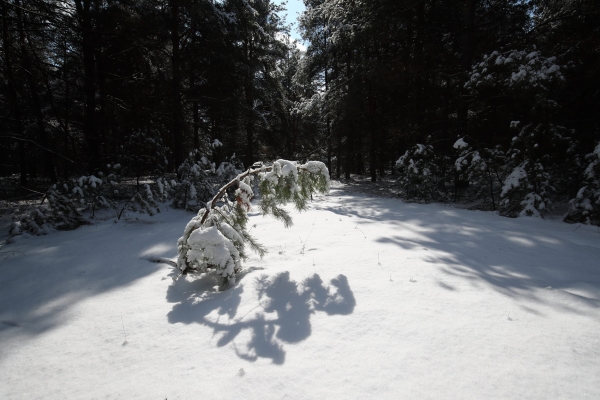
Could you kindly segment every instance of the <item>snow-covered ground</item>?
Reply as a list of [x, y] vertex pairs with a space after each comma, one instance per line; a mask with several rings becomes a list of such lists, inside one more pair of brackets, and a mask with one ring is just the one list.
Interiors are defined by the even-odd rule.
[[286, 230], [279, 222], [254, 214], [251, 218], [252, 232], [270, 250], [265, 258], [251, 257], [236, 287], [221, 293], [215, 291], [216, 280], [211, 276], [174, 280], [173, 267], [148, 260], [175, 257], [176, 242], [191, 214], [173, 210], [136, 222], [114, 224], [106, 222], [72, 231], [20, 241], [2, 248], [0, 255], [0, 399], [68, 398], [163, 399], [235, 398], [240, 399], [403, 398], [444, 399], [453, 398], [600, 399], [600, 234], [596, 228], [530, 218], [508, 219], [490, 213], [455, 209], [442, 205], [406, 204], [397, 199], [375, 198], [334, 189], [329, 196], [316, 198], [308, 212], [294, 215], [294, 226]]

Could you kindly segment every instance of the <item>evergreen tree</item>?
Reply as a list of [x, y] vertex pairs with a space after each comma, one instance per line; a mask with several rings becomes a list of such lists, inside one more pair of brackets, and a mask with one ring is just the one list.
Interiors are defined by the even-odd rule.
[[[177, 267], [184, 273], [194, 272], [203, 273], [213, 270], [219, 275], [221, 290], [225, 289], [235, 284], [235, 276], [241, 269], [241, 261], [247, 257], [246, 244], [261, 256], [267, 251], [247, 232], [247, 213], [251, 207], [250, 203], [254, 195], [252, 187], [254, 179], [258, 178], [261, 197], [260, 207], [263, 215], [270, 215], [282, 221], [287, 228], [293, 223], [283, 205], [291, 201], [299, 211], [306, 209], [308, 201], [314, 192], [327, 193], [329, 189], [329, 172], [322, 162], [310, 161], [302, 165], [284, 160], [277, 160], [270, 166], [258, 164], [244, 172], [222, 187], [212, 200], [186, 225], [183, 236], [178, 240], [178, 254]], [[235, 200], [230, 200], [226, 194], [232, 190]]]

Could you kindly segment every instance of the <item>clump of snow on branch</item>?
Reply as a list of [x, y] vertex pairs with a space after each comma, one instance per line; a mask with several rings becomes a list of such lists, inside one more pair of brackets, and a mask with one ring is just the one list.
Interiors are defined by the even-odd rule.
[[468, 145], [464, 140], [463, 138], [460, 138], [454, 143], [453, 148], [458, 149], [460, 149], [468, 147]]
[[523, 86], [530, 87], [545, 86], [554, 81], [564, 81], [564, 77], [561, 71], [561, 67], [557, 63], [557, 57], [547, 57], [543, 56], [540, 51], [511, 50], [504, 52], [493, 51], [490, 55], [485, 55], [481, 61], [474, 65], [470, 74], [470, 78], [464, 86], [472, 89], [485, 84], [512, 86], [523, 88]]

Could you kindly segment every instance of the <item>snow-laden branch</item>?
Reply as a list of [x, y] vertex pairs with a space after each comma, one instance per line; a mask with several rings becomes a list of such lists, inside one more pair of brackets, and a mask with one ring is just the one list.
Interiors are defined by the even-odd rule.
[[[178, 255], [177, 266], [183, 274], [191, 272], [204, 273], [214, 269], [221, 278], [220, 287], [224, 289], [234, 284], [236, 275], [241, 269], [241, 261], [246, 258], [246, 244], [261, 256], [265, 254], [266, 249], [251, 236], [246, 229], [251, 202], [254, 195], [252, 185], [255, 178], [259, 180], [258, 186], [261, 196], [260, 209], [264, 215], [270, 215], [283, 221], [286, 228], [292, 224], [291, 218], [282, 205], [292, 202], [298, 210], [305, 210], [308, 202], [314, 192], [325, 193], [329, 192], [329, 171], [322, 162], [312, 161], [300, 165], [295, 161], [278, 160], [269, 166], [258, 164], [242, 173], [222, 187], [214, 197], [185, 227], [183, 236], [178, 240]], [[227, 192], [235, 188], [233, 194], [235, 201], [230, 200]]]

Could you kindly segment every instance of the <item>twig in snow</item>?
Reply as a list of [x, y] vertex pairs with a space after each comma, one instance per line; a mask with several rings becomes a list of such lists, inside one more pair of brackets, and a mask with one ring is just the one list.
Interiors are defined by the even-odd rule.
[[303, 242], [301, 238], [302, 237], [299, 237], [301, 242], [303, 245], [301, 252], [301, 254], [305, 254], [305, 246], [308, 239], [312, 233], [315, 224], [316, 218], [315, 219], [313, 222], [311, 230], [308, 235], [306, 239]]
[[366, 236], [363, 231], [359, 228], [355, 227], [355, 229], [358, 229], [361, 233], [362, 234], [363, 234], [365, 240], [366, 238]]
[[165, 258], [155, 257], [149, 256], [151, 257], [146, 258], [146, 260], [151, 262], [154, 263], [164, 263], [169, 265], [173, 267], [177, 267], [177, 263], [176, 262]]
[[126, 331], [125, 330], [122, 316], [121, 315], [122, 326], [125, 339], [125, 342], [124, 340], [123, 345], [127, 344], [128, 343], [126, 335]]
[[10, 251], [4, 251], [0, 252], [0, 254], [9, 253], [19, 253], [25, 255], [25, 253], [20, 251], [12, 250], [8, 250]]

